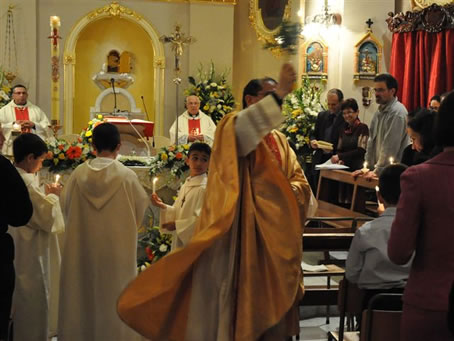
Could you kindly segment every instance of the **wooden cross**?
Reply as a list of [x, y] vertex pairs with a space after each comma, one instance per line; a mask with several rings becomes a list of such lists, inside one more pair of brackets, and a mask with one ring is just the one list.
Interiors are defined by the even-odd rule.
[[174, 52], [175, 56], [175, 72], [179, 74], [180, 68], [180, 59], [183, 54], [185, 44], [186, 46], [196, 41], [192, 36], [185, 37], [185, 34], [181, 32], [181, 27], [177, 24], [175, 27], [175, 31], [169, 36], [164, 35], [160, 37], [160, 41], [164, 43], [171, 43], [171, 47]]
[[365, 23], [368, 25], [368, 29], [371, 30], [371, 27], [374, 23], [371, 19], [370, 17]]

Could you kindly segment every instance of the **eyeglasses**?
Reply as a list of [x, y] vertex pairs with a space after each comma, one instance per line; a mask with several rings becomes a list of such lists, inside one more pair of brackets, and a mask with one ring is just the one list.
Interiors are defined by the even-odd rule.
[[374, 88], [371, 90], [375, 93], [383, 93], [387, 91], [389, 89], [381, 88]]

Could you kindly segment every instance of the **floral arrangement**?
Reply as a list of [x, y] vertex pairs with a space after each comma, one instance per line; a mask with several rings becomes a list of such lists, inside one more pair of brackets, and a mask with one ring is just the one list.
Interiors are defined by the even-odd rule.
[[104, 122], [104, 119], [102, 115], [97, 115], [97, 117], [88, 122], [88, 126], [81, 133], [77, 141], [70, 144], [66, 141], [62, 139], [53, 139], [48, 142], [48, 154], [46, 159], [43, 163], [43, 167], [49, 167], [49, 171], [54, 172], [75, 168], [80, 164], [91, 158], [94, 158], [96, 154], [91, 144], [92, 140], [93, 129], [98, 125]]
[[9, 103], [10, 99], [10, 95], [11, 89], [9, 83], [5, 77], [5, 75], [4, 71], [3, 71], [0, 66], [0, 108], [4, 106]]
[[185, 161], [188, 156], [188, 153], [190, 145], [188, 144], [182, 144], [184, 145], [172, 146], [164, 147], [159, 150], [151, 165], [150, 172], [150, 176], [156, 176], [162, 173], [167, 173], [168, 182], [185, 177], [188, 170], [189, 169]]
[[139, 273], [143, 271], [153, 263], [157, 261], [163, 257], [170, 252], [172, 239], [172, 235], [163, 233], [161, 233], [159, 227], [151, 227], [145, 228], [145, 233], [139, 241], [139, 245], [143, 247], [145, 251], [146, 256], [138, 258], [138, 271]]
[[224, 116], [232, 111], [235, 105], [234, 99], [231, 88], [227, 83], [226, 77], [227, 73], [225, 72], [220, 75], [215, 74], [214, 63], [211, 63], [208, 72], [204, 72], [202, 64], [198, 71], [197, 81], [193, 76], [188, 77], [189, 83], [191, 84], [189, 88], [185, 90], [185, 96], [194, 95], [198, 96], [201, 102], [200, 108], [205, 113], [211, 117], [216, 125]]
[[49, 167], [49, 171], [56, 172], [63, 170], [75, 168], [80, 164], [86, 161], [87, 159], [95, 157], [95, 153], [90, 144], [85, 143], [84, 144], [80, 138], [77, 142], [70, 144], [65, 140], [61, 139], [54, 139], [48, 142], [48, 152], [46, 160], [43, 163], [43, 167]]
[[318, 113], [324, 110], [320, 100], [320, 96], [323, 89], [318, 83], [312, 84], [306, 76], [302, 81], [302, 87], [295, 90], [286, 97], [283, 104], [283, 112], [286, 116], [286, 119], [280, 130], [286, 135], [288, 140], [293, 143], [297, 151], [297, 154], [305, 159], [311, 154], [310, 143], [310, 136], [314, 129]]

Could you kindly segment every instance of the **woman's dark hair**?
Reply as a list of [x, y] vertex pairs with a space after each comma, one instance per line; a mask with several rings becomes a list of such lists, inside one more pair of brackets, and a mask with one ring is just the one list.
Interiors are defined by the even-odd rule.
[[434, 127], [435, 119], [435, 114], [433, 111], [426, 109], [419, 109], [415, 114], [408, 122], [408, 127], [410, 128], [421, 136], [421, 143], [423, 147], [423, 152], [430, 153], [435, 145]]
[[454, 146], [454, 91], [449, 92], [442, 101], [439, 110], [436, 114], [435, 125], [435, 138], [438, 145], [445, 147], [449, 147]]
[[341, 105], [341, 109], [342, 111], [346, 109], [351, 109], [355, 112], [358, 112], [359, 108], [358, 107], [357, 101], [353, 98], [349, 98], [344, 101], [343, 101]]

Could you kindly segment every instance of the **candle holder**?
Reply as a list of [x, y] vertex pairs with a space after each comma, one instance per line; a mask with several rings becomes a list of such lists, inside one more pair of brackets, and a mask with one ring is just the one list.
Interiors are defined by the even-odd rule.
[[53, 135], [56, 139], [57, 133], [62, 127], [63, 126], [59, 124], [59, 120], [53, 120], [55, 119], [51, 120], [51, 124], [48, 127], [53, 131]]

